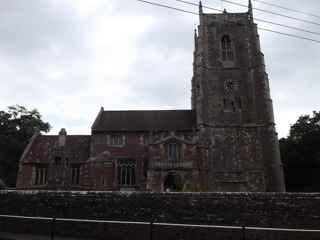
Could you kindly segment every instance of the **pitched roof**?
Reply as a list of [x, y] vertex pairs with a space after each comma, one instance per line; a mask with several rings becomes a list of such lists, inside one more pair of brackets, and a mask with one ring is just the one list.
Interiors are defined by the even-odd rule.
[[[46, 163], [50, 161], [58, 147], [58, 135], [38, 135], [33, 141], [27, 152], [23, 158], [23, 162], [31, 162]], [[63, 150], [67, 157], [69, 158], [70, 162], [83, 162], [88, 160], [90, 152], [90, 144], [91, 136], [83, 135], [68, 135], [66, 139], [66, 144]]]
[[101, 111], [98, 115], [92, 127], [92, 131], [143, 131], [162, 130], [166, 131], [181, 130], [191, 130], [196, 127], [196, 113], [192, 110], [140, 110], [138, 111]]

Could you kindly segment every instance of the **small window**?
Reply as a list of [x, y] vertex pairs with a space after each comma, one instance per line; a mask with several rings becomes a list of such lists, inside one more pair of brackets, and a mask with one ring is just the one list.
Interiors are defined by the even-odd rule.
[[136, 164], [135, 160], [131, 159], [120, 159], [118, 163], [118, 184], [122, 187], [131, 187], [135, 186], [136, 180]]
[[120, 146], [124, 145], [124, 136], [120, 135], [111, 135], [110, 138], [110, 145], [115, 146]]
[[238, 99], [238, 105], [239, 109], [242, 109], [242, 102], [241, 97], [236, 98]]
[[236, 107], [234, 101], [231, 101], [232, 111], [235, 112], [236, 112]]
[[222, 60], [225, 61], [233, 61], [234, 59], [234, 55], [233, 51], [232, 42], [229, 35], [224, 35], [221, 40], [222, 56]]
[[226, 109], [227, 107], [227, 102], [226, 98], [223, 98], [223, 108]]
[[75, 185], [78, 185], [79, 184], [80, 176], [80, 166], [72, 166], [71, 169], [71, 183]]
[[37, 166], [36, 168], [36, 172], [34, 184], [37, 185], [43, 185], [47, 184], [47, 167], [45, 166]]
[[169, 160], [172, 161], [176, 161], [180, 160], [181, 150], [181, 145], [176, 143], [171, 143], [167, 145], [167, 155]]
[[57, 156], [56, 158], [55, 156], [54, 163], [56, 165], [61, 165], [62, 159], [62, 158]]
[[105, 186], [106, 185], [106, 181], [105, 176], [101, 176], [101, 186]]

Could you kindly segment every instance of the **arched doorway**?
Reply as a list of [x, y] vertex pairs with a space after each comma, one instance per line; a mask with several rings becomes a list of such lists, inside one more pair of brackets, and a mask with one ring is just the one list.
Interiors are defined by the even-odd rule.
[[179, 174], [175, 173], [169, 173], [166, 177], [164, 181], [163, 187], [164, 185], [164, 191], [181, 191], [182, 189], [182, 180]]

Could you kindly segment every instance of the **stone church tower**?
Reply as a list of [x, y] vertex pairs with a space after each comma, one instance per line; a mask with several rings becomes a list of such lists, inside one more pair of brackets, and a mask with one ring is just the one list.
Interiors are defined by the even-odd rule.
[[204, 161], [204, 173], [209, 191], [284, 191], [285, 189], [277, 135], [274, 122], [273, 109], [268, 80], [268, 76], [265, 70], [264, 56], [260, 49], [259, 38], [257, 27], [253, 20], [251, 0], [249, 3], [249, 11], [245, 13], [229, 13], [225, 11], [221, 14], [207, 14], [203, 12], [201, 2], [199, 7], [200, 19], [200, 24], [195, 35], [194, 68], [192, 83], [192, 109], [196, 111], [197, 125], [199, 132], [199, 139], [203, 146], [202, 154]]

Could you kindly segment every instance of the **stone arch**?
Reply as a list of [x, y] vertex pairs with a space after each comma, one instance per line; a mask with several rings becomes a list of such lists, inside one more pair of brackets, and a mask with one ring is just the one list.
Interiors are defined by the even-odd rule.
[[181, 191], [183, 187], [182, 179], [180, 175], [174, 172], [171, 172], [167, 174], [168, 175], [164, 178], [163, 187], [164, 191]]

